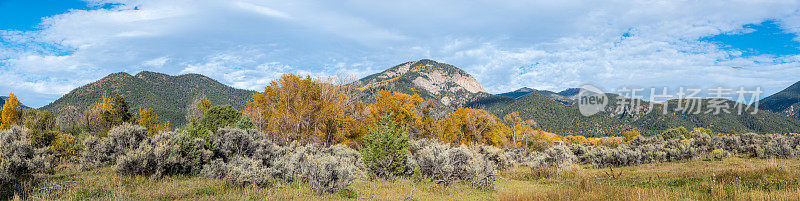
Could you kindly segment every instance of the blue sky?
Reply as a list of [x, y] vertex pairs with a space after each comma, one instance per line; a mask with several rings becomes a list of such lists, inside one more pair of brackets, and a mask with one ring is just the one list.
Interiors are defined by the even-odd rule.
[[0, 25], [3, 29], [26, 30], [33, 30], [37, 28], [43, 17], [66, 13], [71, 9], [88, 9], [87, 3], [79, 0], [0, 0]]
[[588, 83], [610, 90], [621, 87], [762, 87], [767, 96], [800, 80], [800, 2], [794, 1], [531, 1], [493, 1], [417, 0], [401, 1], [243, 0], [218, 1], [190, 0], [92, 0], [88, 1], [0, 0], [0, 94], [16, 93], [26, 105], [38, 107], [49, 103], [71, 90], [115, 72], [137, 73], [146, 70], [171, 74], [200, 73], [235, 87], [258, 90], [284, 72], [320, 76], [341, 76], [362, 77], [404, 62], [428, 58], [458, 66], [474, 76], [491, 93], [500, 93], [523, 87], [552, 90], [560, 90]]

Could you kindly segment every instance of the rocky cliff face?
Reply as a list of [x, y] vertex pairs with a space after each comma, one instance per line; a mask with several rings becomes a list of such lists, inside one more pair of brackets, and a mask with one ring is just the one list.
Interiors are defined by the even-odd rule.
[[403, 63], [379, 73], [368, 76], [351, 84], [366, 94], [364, 100], [371, 103], [370, 98], [374, 99], [374, 95], [380, 89], [396, 91], [411, 94], [418, 94], [426, 100], [432, 100], [443, 106], [454, 108], [462, 106], [466, 103], [480, 97], [488, 95], [476, 79], [464, 71], [456, 67], [451, 65], [430, 60], [421, 60]]

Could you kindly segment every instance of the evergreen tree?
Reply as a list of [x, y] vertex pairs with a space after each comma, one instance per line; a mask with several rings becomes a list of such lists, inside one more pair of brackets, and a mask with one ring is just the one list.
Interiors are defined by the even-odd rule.
[[113, 103], [111, 109], [102, 113], [102, 119], [104, 127], [107, 130], [115, 126], [120, 125], [126, 122], [134, 122], [134, 117], [129, 111], [129, 106], [128, 102], [126, 102], [124, 96], [116, 95], [112, 101]]
[[234, 126], [241, 117], [241, 113], [239, 112], [230, 105], [217, 105], [219, 106], [214, 106], [207, 110], [203, 116], [200, 120], [200, 124], [202, 128], [209, 131], [216, 132], [219, 128], [223, 128], [229, 126]]

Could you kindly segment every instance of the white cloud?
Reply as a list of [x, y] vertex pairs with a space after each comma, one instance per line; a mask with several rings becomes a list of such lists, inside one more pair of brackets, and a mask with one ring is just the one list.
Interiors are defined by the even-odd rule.
[[25, 32], [10, 30], [0, 30], [0, 81], [0, 93], [17, 92], [33, 106], [41, 106], [74, 88], [114, 72], [152, 70], [171, 74], [201, 73], [236, 87], [259, 90], [271, 80], [286, 72], [322, 76], [335, 76], [341, 74], [364, 76], [406, 61], [429, 58], [454, 64], [475, 75], [489, 92], [503, 92], [526, 86], [544, 89], [558, 90], [590, 82], [610, 89], [624, 85], [655, 86], [697, 85], [710, 86], [734, 82], [739, 85], [761, 85], [769, 92], [774, 92], [796, 81], [800, 62], [797, 55], [778, 58], [742, 57], [740, 52], [720, 49], [712, 44], [696, 41], [701, 37], [734, 31], [746, 32], [742, 25], [774, 19], [789, 32], [800, 33], [800, 2], [794, 1], [554, 1], [430, 1], [426, 0], [386, 1], [246, 0], [216, 1], [96, 0], [89, 4], [118, 3], [109, 9], [77, 10], [45, 18], [41, 30]]

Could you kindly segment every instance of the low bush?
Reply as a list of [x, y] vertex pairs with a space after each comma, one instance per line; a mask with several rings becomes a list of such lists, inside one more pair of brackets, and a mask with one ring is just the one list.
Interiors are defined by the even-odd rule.
[[234, 156], [250, 156], [254, 154], [258, 147], [262, 144], [264, 139], [262, 139], [263, 134], [258, 133], [254, 131], [246, 131], [241, 129], [227, 128], [221, 128], [210, 136], [210, 140], [215, 157], [221, 158], [225, 161], [227, 161]]
[[350, 164], [338, 159], [332, 155], [325, 155], [313, 158], [309, 171], [309, 174], [307, 179], [311, 190], [317, 194], [332, 193], [348, 188], [357, 177], [357, 169]]
[[57, 157], [63, 159], [72, 161], [80, 157], [81, 152], [83, 147], [82, 146], [79, 139], [71, 134], [65, 133], [59, 133], [52, 145], [52, 147]]
[[545, 156], [545, 161], [548, 165], [552, 167], [556, 167], [560, 168], [569, 166], [578, 162], [577, 158], [569, 148], [570, 147], [560, 144], [549, 148], [544, 151]]
[[716, 160], [720, 160], [731, 157], [732, 156], [731, 153], [725, 150], [719, 149], [715, 149], [710, 153], [709, 158], [710, 159]]
[[248, 185], [263, 187], [272, 185], [275, 181], [292, 182], [307, 182], [315, 193], [331, 193], [348, 188], [353, 181], [364, 176], [364, 167], [361, 156], [358, 152], [343, 145], [339, 145], [328, 147], [321, 147], [315, 144], [300, 145], [299, 143], [293, 143], [287, 146], [280, 146], [268, 140], [265, 134], [254, 131], [246, 131], [239, 129], [224, 128], [211, 135], [213, 156], [211, 160], [204, 164], [200, 173], [206, 177], [224, 179], [235, 185], [243, 186]]
[[145, 140], [139, 145], [137, 149], [129, 151], [124, 155], [119, 157], [116, 161], [115, 171], [124, 175], [140, 175], [158, 177], [167, 175], [184, 174], [194, 174], [199, 172], [202, 165], [210, 161], [212, 155], [211, 151], [204, 149], [206, 143], [201, 139], [189, 139], [186, 134], [182, 133], [178, 134], [172, 133], [164, 133], [151, 137]]
[[452, 147], [448, 144], [443, 144], [429, 140], [420, 140], [412, 143], [411, 152], [418, 167], [418, 171], [421, 176], [435, 183], [445, 185], [460, 181], [466, 182], [470, 182], [481, 189], [489, 190], [494, 188], [494, 177], [496, 174], [496, 169], [494, 163], [486, 159], [480, 154], [463, 145], [458, 147]]
[[35, 148], [31, 141], [28, 137], [31, 131], [28, 129], [17, 125], [13, 125], [8, 129], [0, 132], [0, 199], [8, 199], [16, 193], [26, 193], [21, 191], [23, 186], [22, 185], [33, 178], [35, 173], [51, 173], [56, 163], [54, 155], [50, 147], [39, 148]]
[[138, 148], [141, 142], [147, 139], [147, 132], [146, 128], [136, 125], [132, 125], [128, 123], [123, 124], [112, 128], [109, 132], [107, 137], [101, 139], [92, 136], [85, 139], [83, 145], [84, 149], [80, 160], [82, 169], [89, 169], [116, 164], [118, 157]]
[[274, 183], [274, 179], [270, 175], [268, 168], [263, 166], [263, 165], [260, 161], [244, 157], [238, 156], [233, 158], [228, 162], [226, 163], [221, 160], [216, 160], [206, 164], [202, 171], [202, 174], [207, 177], [212, 178], [224, 179], [233, 184], [239, 186], [246, 186], [250, 185], [260, 187], [268, 187]]

